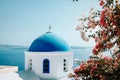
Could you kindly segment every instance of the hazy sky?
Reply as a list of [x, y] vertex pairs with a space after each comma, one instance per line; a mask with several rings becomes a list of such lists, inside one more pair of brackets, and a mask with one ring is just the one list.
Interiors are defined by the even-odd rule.
[[57, 35], [61, 37], [67, 41], [69, 45], [89, 46], [95, 44], [92, 42], [87, 43], [81, 40], [79, 32], [75, 31], [76, 27], [79, 23], [77, 20], [81, 15], [82, 14], [87, 14], [88, 16], [89, 9], [92, 7], [96, 7], [97, 4], [98, 6], [97, 0], [79, 0], [79, 2], [72, 2], [72, 0], [0, 0], [0, 44], [8, 44], [21, 45], [25, 45], [29, 46], [32, 42], [35, 39], [44, 33], [48, 31], [48, 28], [50, 24], [52, 27], [52, 32]]

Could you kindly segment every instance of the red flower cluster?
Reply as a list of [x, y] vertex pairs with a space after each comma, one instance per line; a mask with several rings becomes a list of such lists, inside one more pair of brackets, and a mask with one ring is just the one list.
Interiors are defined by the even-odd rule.
[[[111, 49], [113, 47], [115, 46], [113, 45], [118, 45], [120, 42], [120, 4], [118, 0], [114, 1], [116, 0], [100, 0], [100, 6], [102, 6], [102, 10], [100, 12], [99, 10], [97, 11], [92, 8], [90, 11], [90, 15], [87, 17], [84, 16], [80, 19], [78, 19], [82, 22], [81, 23], [77, 28], [77, 30], [79, 30], [82, 36], [81, 36], [83, 40], [88, 41], [88, 39], [92, 37], [93, 38], [95, 39], [96, 43], [95, 47], [94, 47], [92, 52], [94, 53], [92, 54], [98, 55], [98, 53], [99, 53], [106, 50]], [[91, 30], [89, 30], [91, 27], [93, 31], [95, 28], [99, 28], [97, 27], [101, 28], [94, 33], [92, 33], [92, 35], [89, 35], [89, 33], [91, 33]], [[86, 24], [87, 22], [87, 26]], [[87, 35], [86, 33], [87, 31]]]
[[113, 58], [106, 56], [106, 57], [98, 59], [99, 60], [91, 60], [91, 59], [84, 63], [80, 64], [80, 66], [75, 69], [74, 72], [76, 75], [80, 77], [81, 76], [83, 76], [87, 79], [85, 80], [89, 79], [88, 80], [92, 79], [96, 80], [94, 79], [101, 80], [119, 80], [120, 78], [119, 74], [120, 76], [120, 58], [119, 57]]
[[[99, 4], [102, 8], [102, 10], [94, 10], [93, 7], [90, 11], [90, 15], [87, 17], [83, 16], [83, 17], [79, 19], [81, 24], [79, 26], [78, 24], [77, 30], [80, 31], [81, 35], [81, 38], [86, 41], [88, 41], [88, 39], [92, 37], [95, 41], [96, 45], [94, 47], [92, 51], [93, 54], [97, 56], [100, 53], [115, 47], [115, 46], [119, 46], [119, 50], [115, 51], [112, 51], [115, 53], [113, 54], [111, 50], [112, 56], [113, 57], [106, 57], [95, 60], [88, 60], [88, 61], [81, 64], [80, 65], [79, 67], [74, 70], [76, 71], [74, 71], [77, 76], [83, 76], [84, 78], [84, 80], [120, 80], [120, 76], [119, 78], [120, 72], [120, 4], [119, 0], [99, 0], [100, 2]], [[100, 30], [94, 31], [90, 31], [92, 30], [96, 30], [96, 28]], [[94, 32], [96, 33], [93, 33]], [[91, 33], [93, 34], [90, 34]]]
[[93, 51], [92, 51], [94, 55], [95, 55], [99, 54], [97, 53], [100, 49], [102, 44], [101, 42], [97, 42], [94, 48], [93, 47]]
[[107, 22], [106, 24], [105, 19], [107, 14], [105, 13], [109, 10], [107, 9], [103, 9], [105, 10], [101, 11], [100, 15], [100, 19], [99, 24], [104, 27], [107, 27]]

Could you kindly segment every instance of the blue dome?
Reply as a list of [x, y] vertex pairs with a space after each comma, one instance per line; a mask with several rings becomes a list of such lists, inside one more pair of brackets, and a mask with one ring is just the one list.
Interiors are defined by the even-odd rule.
[[29, 51], [36, 52], [48, 52], [61, 51], [70, 51], [70, 48], [66, 42], [62, 39], [54, 34], [50, 32], [48, 32], [46, 33], [34, 40], [29, 49]]

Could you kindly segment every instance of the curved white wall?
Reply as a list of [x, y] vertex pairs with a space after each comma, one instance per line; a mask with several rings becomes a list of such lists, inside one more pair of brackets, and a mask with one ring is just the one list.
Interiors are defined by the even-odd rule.
[[[66, 76], [72, 71], [73, 63], [73, 53], [71, 52], [25, 52], [25, 69], [28, 70], [29, 60], [32, 59], [32, 70], [38, 75], [39, 75], [40, 78], [50, 78], [48, 79], [52, 78], [56, 78], [54, 79], [59, 78], [61, 78]], [[50, 73], [43, 73], [43, 60], [45, 59], [49, 59], [50, 63]], [[67, 72], [63, 70], [64, 67], [63, 62], [64, 64], [63, 60], [65, 59], [67, 60], [67, 64], [68, 70]]]

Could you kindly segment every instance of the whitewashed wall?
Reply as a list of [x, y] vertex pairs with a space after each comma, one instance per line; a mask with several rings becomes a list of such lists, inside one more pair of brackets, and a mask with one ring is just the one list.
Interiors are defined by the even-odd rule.
[[[28, 65], [29, 59], [32, 59], [32, 70], [38, 75], [39, 75], [40, 78], [50, 78], [48, 79], [53, 78], [61, 78], [66, 76], [72, 71], [73, 63], [73, 53], [71, 52], [25, 52], [25, 67], [26, 71], [28, 69]], [[49, 75], [48, 73], [44, 73], [43, 75], [42, 71], [43, 73], [43, 60], [45, 59], [49, 59], [50, 61], [50, 71]], [[63, 60], [66, 59], [68, 64], [68, 72], [64, 72], [63, 69]]]

